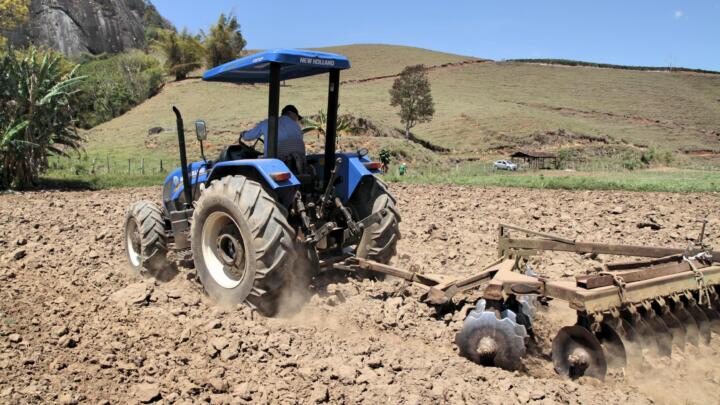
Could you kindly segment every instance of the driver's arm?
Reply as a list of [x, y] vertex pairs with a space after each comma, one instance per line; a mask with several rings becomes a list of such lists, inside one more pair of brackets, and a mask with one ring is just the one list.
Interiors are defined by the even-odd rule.
[[257, 125], [252, 130], [246, 131], [241, 134], [241, 139], [245, 141], [251, 141], [257, 139], [261, 137], [267, 133], [267, 119]]

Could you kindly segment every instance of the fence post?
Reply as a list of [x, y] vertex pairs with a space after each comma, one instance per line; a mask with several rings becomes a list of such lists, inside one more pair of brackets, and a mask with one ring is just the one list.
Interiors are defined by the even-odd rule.
[[164, 172], [163, 167], [163, 161], [164, 160], [160, 159], [160, 163], [159, 172], [162, 173]]
[[110, 154], [106, 155], [106, 164], [107, 172], [109, 175], [110, 171], [110, 164], [109, 155]]
[[130, 174], [131, 170], [131, 159], [128, 159], [128, 174]]
[[91, 169], [90, 173], [93, 174], [95, 174], [96, 158], [93, 158], [92, 163]]
[[141, 158], [141, 163], [140, 168], [142, 176], [143, 175], [145, 174], [144, 169], [144, 158]]

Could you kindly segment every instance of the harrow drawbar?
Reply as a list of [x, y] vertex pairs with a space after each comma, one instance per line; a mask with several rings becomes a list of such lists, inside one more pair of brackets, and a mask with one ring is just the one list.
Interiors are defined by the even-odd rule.
[[[708, 344], [713, 333], [720, 334], [720, 253], [711, 251], [705, 247], [683, 249], [585, 243], [502, 224], [499, 236], [499, 259], [473, 276], [444, 283], [431, 277], [358, 258], [350, 258], [328, 265], [346, 270], [374, 271], [398, 277], [427, 289], [422, 300], [431, 304], [446, 304], [458, 293], [481, 288], [482, 297], [468, 314], [456, 339], [460, 354], [479, 364], [513, 370], [520, 369], [529, 344], [533, 343], [533, 325], [537, 301], [553, 299], [564, 301], [578, 314], [576, 324], [561, 328], [552, 342], [552, 358], [556, 372], [573, 378], [588, 376], [603, 379], [609, 368], [621, 368], [640, 361], [644, 357], [670, 356], [674, 350], [683, 350], [688, 345]], [[552, 280], [536, 276], [527, 263], [528, 257], [540, 250], [546, 250], [642, 257], [641, 261], [603, 265], [590, 275], [577, 277], [573, 280]], [[536, 238], [510, 239], [509, 230], [519, 231]]]

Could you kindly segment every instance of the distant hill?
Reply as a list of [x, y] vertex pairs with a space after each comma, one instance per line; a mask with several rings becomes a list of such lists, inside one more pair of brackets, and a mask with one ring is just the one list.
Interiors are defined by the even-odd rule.
[[[720, 156], [720, 75], [590, 68], [581, 66], [562, 66], [517, 62], [494, 62], [422, 49], [387, 45], [350, 45], [319, 49], [349, 55], [353, 68], [341, 73], [340, 113], [368, 119], [386, 135], [401, 125], [395, 109], [389, 106], [389, 90], [396, 75], [407, 65], [422, 63], [432, 68], [428, 72], [437, 113], [431, 123], [418, 125], [413, 131], [419, 138], [449, 149], [452, 156], [507, 156], [508, 151], [518, 148], [555, 151], [565, 148], [580, 148], [599, 155], [618, 153], [624, 148], [645, 149], [653, 147], [671, 151]], [[167, 85], [159, 94], [124, 115], [86, 132], [88, 154], [177, 159], [172, 105], [179, 106], [188, 121], [201, 118], [208, 120], [211, 151], [237, 139], [237, 134], [263, 118], [267, 112], [267, 89], [265, 85], [240, 85], [202, 82], [196, 78]], [[305, 116], [326, 108], [327, 77], [321, 76], [290, 81], [281, 90], [281, 103], [294, 103]], [[375, 147], [404, 148], [420, 157], [426, 149], [415, 144], [403, 146], [398, 138], [378, 136], [372, 139], [344, 137], [347, 148], [366, 142]], [[147, 135], [152, 127], [165, 128], [159, 135]]]
[[133, 48], [142, 48], [145, 44], [145, 29], [149, 27], [171, 28], [172, 24], [163, 18], [148, 0], [114, 0], [92, 1], [60, 0], [31, 0], [29, 22], [6, 34], [14, 46], [25, 46], [29, 44], [43, 45], [57, 50], [69, 56], [73, 56], [86, 52], [94, 54], [121, 52]]
[[629, 70], [654, 71], [683, 72], [713, 74], [720, 74], [720, 72], [702, 69], [693, 69], [681, 67], [669, 67], [647, 66], [619, 65], [615, 64], [599, 63], [573, 60], [563, 59], [510, 59], [506, 62], [515, 62], [534, 63], [555, 65], [576, 66]]

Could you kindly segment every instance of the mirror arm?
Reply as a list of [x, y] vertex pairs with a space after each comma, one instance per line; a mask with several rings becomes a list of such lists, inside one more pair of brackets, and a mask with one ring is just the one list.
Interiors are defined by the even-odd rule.
[[201, 140], [199, 140], [200, 144], [200, 150], [201, 156], [206, 165], [207, 165], [207, 160], [204, 153], [204, 148], [203, 141]]

